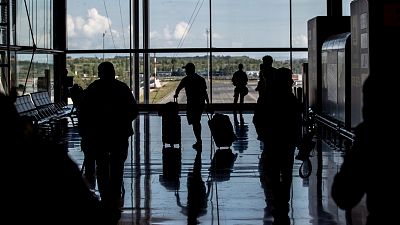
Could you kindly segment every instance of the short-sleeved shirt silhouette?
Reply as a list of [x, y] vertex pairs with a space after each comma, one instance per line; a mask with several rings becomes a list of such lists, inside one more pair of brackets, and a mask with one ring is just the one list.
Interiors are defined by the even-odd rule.
[[189, 124], [192, 124], [195, 119], [199, 119], [205, 107], [205, 103], [207, 94], [207, 88], [205, 79], [196, 73], [192, 74], [189, 74], [182, 79], [178, 87], [179, 88], [184, 88], [186, 93], [187, 101], [187, 117]]

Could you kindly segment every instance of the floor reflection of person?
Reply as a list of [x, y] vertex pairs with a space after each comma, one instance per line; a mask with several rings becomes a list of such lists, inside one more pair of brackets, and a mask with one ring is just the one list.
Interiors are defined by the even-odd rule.
[[233, 148], [241, 153], [248, 148], [248, 133], [249, 129], [248, 124], [247, 125], [244, 121], [243, 114], [241, 113], [239, 113], [239, 120], [238, 118], [238, 114], [234, 112], [234, 123], [235, 133], [237, 138], [236, 139], [233, 143]]
[[193, 171], [188, 173], [187, 182], [187, 187], [188, 191], [187, 196], [187, 205], [185, 206], [181, 204], [179, 193], [177, 190], [176, 195], [177, 205], [182, 208], [182, 213], [187, 216], [187, 224], [190, 225], [199, 223], [198, 220], [199, 217], [206, 214], [207, 210], [207, 204], [208, 198], [211, 188], [211, 182], [207, 182], [207, 188], [202, 178], [201, 173], [201, 152], [197, 152], [193, 168]]

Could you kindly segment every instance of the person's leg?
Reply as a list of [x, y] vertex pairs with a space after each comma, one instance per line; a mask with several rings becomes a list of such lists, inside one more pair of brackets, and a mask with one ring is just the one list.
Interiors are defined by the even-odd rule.
[[242, 93], [240, 93], [240, 105], [243, 105], [244, 101], [244, 94]]
[[109, 157], [110, 157], [108, 152], [103, 151], [99, 150], [101, 151], [96, 152], [95, 159], [96, 157], [97, 175], [97, 182], [102, 204], [105, 208], [109, 207], [111, 197], [110, 196], [110, 173], [109, 175], [110, 166]]
[[84, 176], [87, 182], [90, 189], [95, 189], [96, 185], [96, 167], [95, 158], [93, 154], [89, 152], [85, 152], [84, 155]]
[[121, 197], [123, 181], [124, 165], [125, 161], [127, 157], [128, 149], [128, 145], [129, 145], [127, 140], [119, 140], [115, 142], [113, 151], [110, 155], [110, 189], [112, 200], [112, 207], [115, 209], [120, 209], [122, 206], [122, 201]]
[[200, 145], [202, 141], [201, 136], [201, 125], [200, 121], [197, 121], [193, 123], [193, 131], [196, 139], [196, 143], [200, 143]]
[[243, 93], [240, 93], [239, 96], [239, 100], [240, 98], [239, 103], [240, 103], [239, 106], [239, 113], [242, 114], [242, 109], [244, 102], [244, 97]]
[[269, 208], [274, 218], [278, 216], [279, 212], [279, 199], [280, 177], [280, 169], [279, 171], [280, 166], [279, 164], [280, 162], [278, 158], [278, 154], [277, 151], [281, 150], [277, 148], [277, 144], [272, 144], [268, 141], [264, 143], [264, 148], [262, 154], [262, 160], [264, 171], [265, 187], [268, 191], [269, 194], [268, 199]]
[[280, 147], [281, 153], [278, 160], [280, 169], [280, 184], [278, 188], [277, 200], [276, 205], [276, 212], [274, 216], [274, 224], [281, 224], [283, 225], [290, 224], [290, 220], [288, 215], [289, 211], [291, 194], [291, 190], [293, 169], [294, 153], [294, 148], [284, 145]]
[[237, 104], [239, 96], [238, 88], [236, 87], [234, 90], [234, 97], [233, 95], [234, 99], [234, 104]]
[[[291, 188], [293, 176], [293, 172], [294, 154], [295, 147], [289, 146], [285, 146], [281, 149], [283, 153], [281, 157], [281, 186], [280, 191], [281, 191], [280, 195], [282, 199], [282, 203], [283, 202], [287, 203], [284, 205], [288, 205], [291, 195]], [[286, 211], [289, 208], [285, 208]]]
[[188, 111], [188, 118], [190, 121], [188, 120], [189, 124], [191, 124], [193, 129], [194, 135], [196, 139], [196, 143], [193, 145], [193, 149], [194, 148], [197, 150], [201, 149], [202, 145], [201, 132], [201, 117], [203, 110], [203, 108], [197, 108], [195, 109], [190, 110], [192, 111]]
[[87, 138], [82, 138], [81, 141], [81, 150], [83, 151], [84, 155], [84, 166], [83, 164], [84, 176], [86, 181], [90, 189], [95, 189], [96, 185], [96, 169], [94, 152], [95, 148], [90, 142]]

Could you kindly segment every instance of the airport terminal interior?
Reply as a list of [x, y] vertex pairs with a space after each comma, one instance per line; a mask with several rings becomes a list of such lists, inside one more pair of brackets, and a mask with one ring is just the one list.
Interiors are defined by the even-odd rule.
[[[363, 83], [369, 76], [380, 72], [380, 65], [396, 65], [398, 59], [389, 56], [399, 51], [400, 4], [393, 0], [374, 1], [362, 0], [317, 0], [297, 1], [253, 0], [249, 1], [231, 0], [117, 0], [0, 0], [0, 93], [15, 97], [14, 105], [19, 116], [30, 118], [44, 140], [53, 142], [66, 152], [83, 174], [85, 167], [77, 116], [78, 107], [71, 94], [72, 87], [76, 85], [85, 89], [98, 78], [98, 65], [106, 60], [114, 64], [117, 79], [126, 84], [137, 101], [139, 114], [132, 124], [134, 134], [129, 137], [128, 157], [124, 165], [120, 225], [159, 224], [281, 225], [273, 216], [262, 168], [262, 155], [264, 144], [256, 130], [253, 119], [259, 96], [260, 68], [264, 55], [272, 56], [274, 68], [291, 68], [293, 83], [292, 92], [303, 105], [303, 136], [312, 131], [314, 144], [306, 160], [294, 159], [290, 192], [288, 223], [281, 224], [305, 225], [362, 225], [366, 223], [368, 212], [364, 197], [352, 210], [343, 210], [337, 206], [331, 195], [332, 183], [355, 139], [355, 129], [363, 120]], [[174, 99], [175, 90], [185, 75], [185, 65], [190, 62], [195, 64], [197, 73], [205, 79], [212, 110], [204, 112], [201, 117], [202, 151], [191, 146], [197, 141], [186, 118], [187, 100], [184, 90]], [[163, 117], [161, 111], [166, 104], [174, 100], [178, 102], [180, 122], [180, 142], [172, 146], [165, 145], [163, 138]], [[217, 146], [208, 123], [214, 114], [224, 114], [228, 116], [236, 137], [229, 146]], [[248, 79], [246, 84], [248, 91], [240, 108], [234, 102], [232, 76], [242, 63]], [[217, 160], [226, 161], [224, 169], [215, 169]], [[88, 187], [99, 197], [98, 183]], [[0, 146], [7, 142], [1, 137]], [[0, 109], [1, 117], [8, 115]], [[228, 155], [216, 157], [223, 152]], [[296, 147], [295, 156], [300, 152]], [[389, 67], [384, 72], [392, 72]]]

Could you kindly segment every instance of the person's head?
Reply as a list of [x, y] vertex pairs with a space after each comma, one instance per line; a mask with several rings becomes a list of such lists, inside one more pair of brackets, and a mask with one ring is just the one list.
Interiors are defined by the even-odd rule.
[[292, 76], [293, 74], [291, 69], [284, 67], [282, 67], [278, 69], [276, 75], [275, 73], [275, 78], [276, 86], [278, 87], [286, 90], [291, 89], [294, 83]]
[[98, 75], [100, 79], [107, 79], [105, 80], [115, 79], [115, 70], [113, 64], [110, 62], [103, 62], [99, 64], [98, 69]]
[[238, 64], [239, 71], [240, 70], [244, 69], [243, 68], [243, 64], [239, 63], [241, 64]]
[[268, 55], [267, 55], [262, 58], [262, 59], [264, 66], [272, 66], [273, 60], [272, 56]]
[[184, 68], [187, 75], [188, 74], [194, 74], [195, 72], [195, 65], [192, 63], [191, 62], [187, 63], [185, 66], [181, 67]]

